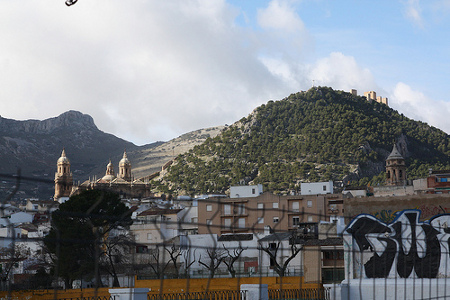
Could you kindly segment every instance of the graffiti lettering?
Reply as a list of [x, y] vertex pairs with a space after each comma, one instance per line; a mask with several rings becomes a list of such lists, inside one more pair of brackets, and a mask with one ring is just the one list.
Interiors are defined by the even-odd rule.
[[345, 232], [351, 235], [357, 246], [360, 253], [364, 257], [362, 261], [365, 275], [369, 278], [385, 278], [395, 276], [403, 278], [415, 277], [422, 278], [435, 278], [441, 275], [450, 276], [450, 271], [448, 267], [450, 240], [450, 229], [447, 228], [450, 223], [450, 214], [436, 216], [426, 222], [419, 222], [420, 210], [406, 210], [398, 214], [397, 218], [388, 225], [370, 215], [359, 215], [350, 223]]

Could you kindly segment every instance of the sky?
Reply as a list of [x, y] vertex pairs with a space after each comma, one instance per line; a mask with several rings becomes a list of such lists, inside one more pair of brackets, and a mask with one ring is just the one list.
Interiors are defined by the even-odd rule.
[[389, 98], [389, 106], [410, 118], [423, 121], [450, 134], [450, 100], [447, 96], [450, 78], [450, 0], [171, 0], [80, 0], [70, 7], [62, 0], [0, 1], [0, 115], [5, 118], [20, 120], [35, 119], [41, 120], [57, 116], [69, 110], [76, 110], [92, 116], [99, 129], [139, 145], [169, 140], [196, 129], [231, 124], [252, 112], [258, 106], [272, 100], [280, 100], [296, 92], [316, 86], [327, 86], [337, 90], [357, 89], [359, 95], [372, 90], [380, 96]]

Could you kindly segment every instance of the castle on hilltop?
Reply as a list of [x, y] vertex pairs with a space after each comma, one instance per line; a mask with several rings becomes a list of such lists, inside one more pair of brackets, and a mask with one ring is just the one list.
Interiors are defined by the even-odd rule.
[[[368, 91], [370, 92], [365, 92], [364, 95], [369, 102], [375, 101], [383, 104], [388, 105], [388, 98], [386, 97], [376, 96], [376, 92], [374, 91]], [[357, 90], [355, 89], [351, 89], [350, 92], [352, 95], [357, 96]]]
[[56, 201], [63, 202], [73, 195], [79, 194], [81, 191], [93, 189], [108, 190], [116, 192], [125, 197], [131, 197], [136, 198], [149, 197], [153, 196], [150, 185], [141, 179], [134, 179], [131, 170], [131, 164], [127, 156], [126, 150], [124, 152], [123, 157], [119, 162], [119, 173], [116, 175], [111, 159], [107, 165], [105, 175], [99, 179], [89, 179], [78, 185], [74, 185], [73, 178], [70, 168], [71, 165], [69, 160], [66, 155], [65, 149], [63, 149], [61, 156], [57, 161], [57, 171], [55, 174], [55, 189], [54, 200]]

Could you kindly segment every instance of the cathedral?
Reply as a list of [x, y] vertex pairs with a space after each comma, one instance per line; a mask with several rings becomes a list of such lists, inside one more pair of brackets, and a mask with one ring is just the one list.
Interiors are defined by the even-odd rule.
[[61, 155], [61, 156], [57, 161], [57, 171], [55, 174], [55, 189], [54, 200], [56, 201], [63, 202], [73, 195], [80, 193], [81, 191], [93, 189], [109, 190], [119, 193], [124, 198], [142, 198], [154, 196], [153, 195], [150, 184], [140, 179], [135, 180], [132, 176], [131, 168], [131, 164], [125, 151], [122, 158], [119, 162], [119, 171], [116, 176], [111, 159], [107, 165], [105, 175], [100, 179], [90, 179], [85, 181], [78, 186], [74, 184], [72, 174], [70, 170], [70, 162], [66, 155], [64, 148]]

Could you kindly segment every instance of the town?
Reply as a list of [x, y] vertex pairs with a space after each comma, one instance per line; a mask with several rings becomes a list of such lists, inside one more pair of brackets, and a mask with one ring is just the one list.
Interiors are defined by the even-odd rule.
[[[425, 269], [418, 261], [403, 278], [410, 278], [413, 268], [418, 277], [435, 278], [448, 276], [447, 262], [448, 252], [444, 242], [433, 251], [428, 244], [432, 243], [430, 231], [417, 226], [422, 222], [432, 219], [431, 226], [446, 235], [447, 225], [450, 221], [447, 215], [450, 171], [430, 170], [428, 178], [408, 180], [405, 160], [395, 144], [386, 161], [386, 182], [383, 186], [347, 187], [336, 193], [333, 181], [302, 183], [299, 194], [280, 195], [264, 192], [262, 184], [231, 186], [228, 195], [219, 194], [170, 197], [153, 195], [144, 180], [132, 178], [132, 164], [124, 151], [117, 174], [111, 161], [106, 167], [105, 175], [99, 179], [91, 179], [76, 185], [71, 174], [71, 162], [64, 149], [57, 160], [54, 184], [54, 200], [29, 199], [17, 205], [6, 203], [2, 204], [1, 233], [2, 252], [1, 269], [3, 290], [52, 288], [79, 289], [106, 287], [129, 287], [142, 288], [152, 286], [149, 290], [162, 293], [157, 280], [218, 279], [207, 288], [214, 291], [224, 284], [223, 280], [239, 278], [240, 282], [254, 284], [260, 281], [269, 285], [269, 289], [294, 287], [296, 281], [304, 289], [322, 291], [325, 298], [339, 299], [341, 282], [351, 286], [351, 281], [366, 278], [395, 278], [401, 267], [391, 268], [397, 249], [389, 249], [385, 244], [405, 243], [423, 245], [426, 255], [414, 248], [418, 256], [438, 261], [425, 263], [433, 269]], [[99, 271], [98, 276], [71, 271], [77, 275], [69, 280], [49, 274], [56, 267], [52, 261], [60, 254], [48, 250], [44, 242], [52, 230], [52, 214], [64, 205], [91, 191], [107, 191], [118, 195], [120, 201], [130, 212], [131, 224], [115, 227], [101, 238], [100, 247], [106, 251], [98, 257]], [[397, 242], [395, 221], [406, 227], [417, 228]], [[172, 283], [165, 286], [164, 293], [181, 292], [180, 283]], [[370, 257], [381, 260], [371, 267], [364, 263]], [[272, 282], [273, 278], [282, 278], [287, 287]], [[386, 261], [382, 255], [391, 256], [390, 265], [383, 266]], [[360, 261], [358, 251], [367, 258]]]

